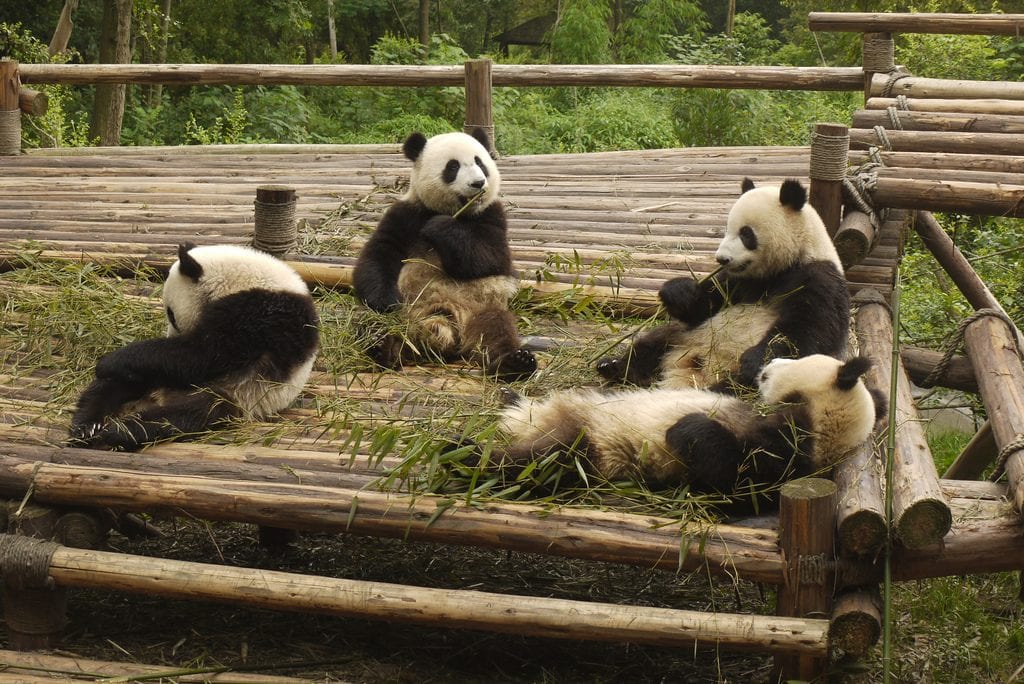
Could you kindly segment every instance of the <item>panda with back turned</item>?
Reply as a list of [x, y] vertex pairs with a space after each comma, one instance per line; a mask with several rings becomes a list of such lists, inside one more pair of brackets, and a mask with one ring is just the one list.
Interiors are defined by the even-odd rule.
[[428, 138], [418, 132], [408, 136], [402, 151], [413, 164], [408, 192], [388, 208], [358, 257], [353, 274], [355, 295], [367, 306], [377, 312], [400, 311], [409, 328], [408, 341], [389, 333], [369, 350], [374, 360], [386, 367], [400, 367], [403, 360], [431, 354], [445, 360], [466, 359], [481, 366], [487, 372], [509, 380], [529, 376], [536, 368], [536, 358], [524, 348], [508, 303], [519, 289], [507, 237], [506, 215], [499, 197], [500, 175], [489, 151], [490, 144], [484, 131], [476, 128], [471, 135], [454, 131]]
[[506, 440], [494, 446], [488, 461], [512, 481], [533, 461], [555, 454], [571, 470], [572, 459], [578, 458], [588, 474], [610, 481], [629, 479], [657, 487], [689, 485], [692, 491], [769, 498], [774, 486], [789, 479], [824, 472], [865, 441], [885, 414], [886, 400], [883, 394], [867, 388], [861, 377], [872, 365], [865, 356], [842, 361], [826, 355], [812, 355], [796, 359], [774, 359], [759, 372], [758, 385], [766, 410], [752, 402], [711, 390], [654, 388], [603, 393], [594, 389], [565, 390], [536, 401], [516, 397], [503, 413], [499, 425]]
[[729, 212], [725, 233], [715, 254], [723, 273], [699, 282], [689, 277], [672, 278], [663, 285], [658, 295], [673, 321], [640, 335], [622, 357], [600, 359], [596, 370], [607, 381], [671, 387], [708, 387], [721, 391], [735, 391], [738, 385], [752, 389], [761, 368], [773, 358], [796, 358], [816, 353], [843, 357], [848, 337], [850, 306], [849, 293], [841, 262], [821, 219], [807, 201], [807, 192], [797, 180], [787, 180], [779, 186], [755, 187], [751, 179], [743, 179], [740, 196]]
[[287, 407], [298, 396], [311, 372], [319, 342], [318, 316], [308, 286], [290, 266], [269, 254], [236, 245], [195, 246], [183, 243], [163, 285], [163, 301], [168, 324], [166, 337], [133, 342], [98, 359], [94, 379], [80, 396], [71, 423], [71, 445], [133, 451], [153, 442], [174, 439], [188, 439], [237, 418], [260, 421]]

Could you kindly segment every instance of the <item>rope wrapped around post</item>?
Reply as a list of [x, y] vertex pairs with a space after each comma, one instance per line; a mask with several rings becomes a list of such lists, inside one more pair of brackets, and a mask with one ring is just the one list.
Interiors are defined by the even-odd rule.
[[7, 586], [18, 589], [45, 589], [52, 588], [54, 583], [49, 575], [50, 563], [54, 553], [61, 547], [56, 543], [19, 535], [0, 534], [0, 575]]
[[294, 248], [297, 240], [295, 189], [275, 184], [257, 187], [255, 203], [255, 225], [252, 243], [253, 247], [277, 257], [282, 257]]
[[13, 110], [0, 110], [0, 156], [12, 156], [20, 154], [21, 150], [21, 112], [18, 108]]

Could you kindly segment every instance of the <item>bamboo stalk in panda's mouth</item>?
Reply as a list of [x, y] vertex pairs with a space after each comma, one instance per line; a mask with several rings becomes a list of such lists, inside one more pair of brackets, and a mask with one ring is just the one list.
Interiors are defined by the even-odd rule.
[[698, 285], [702, 285], [713, 278], [723, 270], [724, 270], [726, 266], [725, 264], [721, 264], [710, 273], [705, 276], [698, 281]]
[[469, 207], [477, 200], [485, 194], [486, 190], [481, 190], [471, 198], [459, 209], [452, 215], [452, 218], [457, 218]]

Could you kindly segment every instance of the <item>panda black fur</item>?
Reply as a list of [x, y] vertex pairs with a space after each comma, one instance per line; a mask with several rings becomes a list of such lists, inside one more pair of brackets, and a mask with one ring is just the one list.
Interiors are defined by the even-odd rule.
[[631, 479], [645, 482], [653, 487], [689, 485], [693, 491], [730, 495], [760, 493], [785, 480], [824, 471], [868, 439], [877, 421], [885, 414], [885, 397], [866, 388], [861, 377], [872, 364], [862, 356], [844, 362], [826, 355], [813, 355], [795, 359], [774, 359], [759, 374], [760, 391], [768, 411], [731, 395], [700, 389], [639, 389], [605, 393], [592, 389], [561, 391], [541, 400], [519, 400], [504, 410], [500, 423], [501, 433], [509, 438], [506, 446], [496, 446], [489, 458], [510, 480], [530, 462], [560, 451], [563, 458], [578, 457], [590, 474], [609, 480]]
[[262, 419], [279, 412], [297, 397], [309, 376], [319, 345], [318, 316], [308, 288], [296, 271], [272, 256], [246, 247], [228, 245], [195, 247], [183, 244], [163, 286], [163, 300], [168, 321], [167, 337], [133, 342], [98, 359], [94, 380], [80, 396], [71, 424], [71, 443], [96, 448], [136, 450], [147, 443], [169, 439], [185, 439], [233, 418]]
[[597, 365], [598, 373], [611, 382], [625, 381], [644, 386], [656, 383], [666, 387], [707, 387], [728, 391], [737, 383], [752, 388], [762, 365], [774, 358], [792, 358], [818, 353], [841, 357], [845, 354], [849, 323], [849, 295], [841, 262], [820, 217], [807, 202], [807, 192], [796, 180], [787, 180], [780, 186], [755, 188], [752, 180], [744, 179], [741, 195], [730, 210], [724, 235], [716, 252], [716, 259], [723, 267], [723, 273], [700, 282], [688, 277], [673, 278], [662, 285], [659, 296], [672, 321], [638, 337], [623, 357], [601, 359]]
[[[359, 255], [353, 274], [355, 294], [368, 307], [379, 312], [400, 310], [409, 324], [412, 346], [445, 359], [465, 358], [506, 379], [527, 376], [537, 368], [533, 354], [523, 348], [514, 316], [507, 305], [518, 289], [518, 278], [512, 264], [504, 207], [499, 199], [500, 175], [488, 150], [490, 141], [478, 128], [472, 134], [449, 133], [427, 138], [415, 132], [404, 142], [403, 151], [413, 165], [408, 193], [388, 209]], [[381, 340], [370, 353], [385, 367], [398, 367], [411, 350], [394, 335]], [[481, 195], [455, 219], [454, 215], [481, 191]]]

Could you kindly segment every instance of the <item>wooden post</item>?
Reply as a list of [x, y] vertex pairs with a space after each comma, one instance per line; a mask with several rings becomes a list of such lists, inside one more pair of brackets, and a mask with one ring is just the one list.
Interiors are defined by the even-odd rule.
[[822, 219], [830, 236], [834, 236], [839, 228], [843, 204], [843, 181], [846, 177], [849, 142], [849, 131], [845, 125], [830, 123], [817, 124], [812, 134], [809, 176], [810, 180], [809, 200]]
[[939, 543], [949, 530], [952, 523], [952, 514], [940, 487], [938, 476], [911, 393], [909, 380], [900, 362], [896, 369], [892, 369], [892, 345], [894, 340], [890, 311], [878, 293], [874, 292], [874, 301], [871, 300], [872, 291], [863, 291], [857, 295], [860, 300], [855, 326], [861, 353], [873, 359], [874, 364], [864, 377], [867, 383], [875, 388], [890, 387], [891, 372], [898, 373], [897, 394], [888, 398], [895, 404], [895, 424], [888, 427], [896, 431], [896, 457], [893, 464], [893, 525], [901, 542], [909, 548], [919, 548]]
[[867, 589], [845, 592], [836, 599], [830, 620], [829, 637], [830, 646], [833, 651], [854, 658], [864, 658], [869, 650], [878, 640], [881, 633], [882, 609], [877, 587], [872, 587]]
[[20, 90], [20, 79], [18, 71], [18, 62], [4, 57], [0, 62], [0, 156], [10, 156], [20, 154], [21, 148], [21, 116], [19, 96]]
[[[781, 488], [779, 519], [779, 541], [787, 566], [784, 584], [779, 586], [777, 598], [777, 615], [782, 616], [811, 618], [829, 615], [834, 583], [834, 539], [837, 493], [837, 487], [833, 482], [820, 478], [801, 478], [784, 484]], [[826, 671], [827, 659], [813, 655], [780, 655], [775, 658], [773, 681], [795, 679], [809, 681], [817, 680]]]
[[465, 61], [465, 91], [466, 107], [464, 131], [468, 132], [475, 128], [481, 128], [486, 131], [491, 142], [492, 154], [497, 154], [497, 145], [492, 110], [492, 81], [491, 72], [492, 62], [488, 58]]
[[45, 114], [48, 108], [48, 96], [43, 92], [25, 87], [21, 87], [19, 93], [19, 107], [22, 113], [34, 116], [41, 116]]
[[[1024, 437], [1024, 371], [1015, 338], [1016, 329], [994, 316], [985, 316], [967, 326], [964, 337], [965, 346], [974, 367], [982, 400], [987, 409], [995, 440], [1000, 449], [1011, 449], [1005, 465], [1010, 497], [1018, 512], [1024, 512], [1024, 445], [1021, 441]], [[1015, 450], [1011, 445], [1019, 445]]]
[[998, 454], [998, 450], [990, 421], [985, 421], [958, 456], [942, 475], [943, 479], [950, 479], [973, 480], [978, 478]]
[[[11, 553], [6, 546], [0, 549], [0, 567], [3, 571], [3, 588], [2, 597], [4, 617], [10, 647], [15, 650], [39, 650], [56, 648], [66, 623], [67, 589], [55, 587], [40, 576], [37, 566], [40, 560], [30, 553]], [[30, 504], [10, 510], [8, 530], [17, 534], [11, 538], [19, 548], [26, 546], [18, 541], [25, 538], [50, 540], [60, 516], [56, 509]]]
[[295, 247], [297, 237], [296, 214], [296, 194], [294, 188], [280, 185], [266, 185], [257, 187], [255, 203], [255, 224], [252, 244], [255, 248], [277, 257], [282, 257]]
[[891, 33], [885, 32], [865, 32], [862, 36], [862, 65], [864, 73], [864, 97], [866, 102], [870, 96], [872, 79], [875, 73], [888, 74], [895, 70], [894, 55], [894, 41]]
[[844, 214], [833, 240], [842, 265], [846, 269], [858, 264], [864, 260], [873, 248], [879, 232], [872, 223], [871, 217], [863, 212], [854, 210], [848, 210]]

